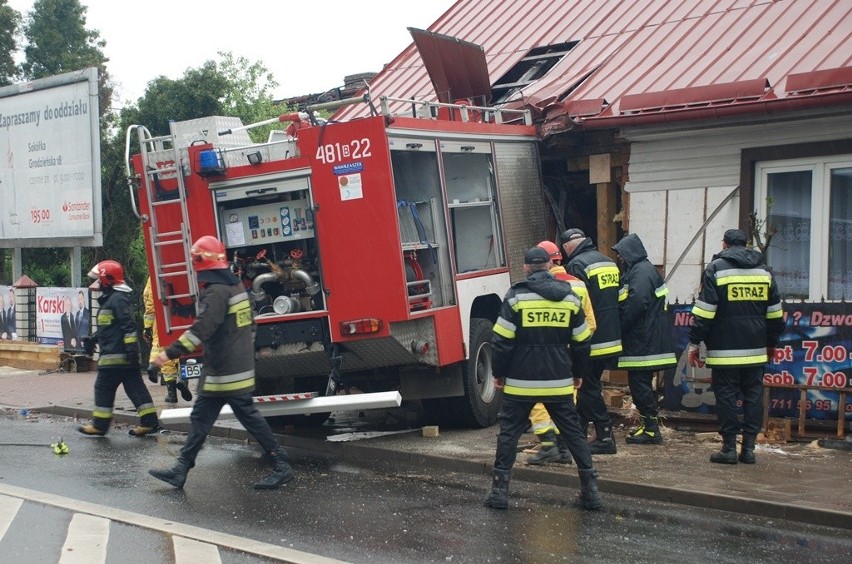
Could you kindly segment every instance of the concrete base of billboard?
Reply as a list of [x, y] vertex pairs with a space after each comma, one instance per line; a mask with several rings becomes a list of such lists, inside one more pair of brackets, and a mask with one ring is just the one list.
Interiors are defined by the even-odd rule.
[[21, 341], [0, 341], [0, 365], [33, 370], [50, 370], [59, 368], [61, 348], [55, 345], [44, 345]]

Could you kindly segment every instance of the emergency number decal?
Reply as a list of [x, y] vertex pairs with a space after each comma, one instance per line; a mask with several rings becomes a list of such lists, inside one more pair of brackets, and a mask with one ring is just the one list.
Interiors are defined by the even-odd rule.
[[352, 140], [348, 144], [334, 143], [325, 144], [318, 147], [316, 155], [316, 159], [325, 164], [333, 164], [342, 160], [366, 158], [371, 157], [371, 144], [369, 138], [363, 138], [359, 140]]

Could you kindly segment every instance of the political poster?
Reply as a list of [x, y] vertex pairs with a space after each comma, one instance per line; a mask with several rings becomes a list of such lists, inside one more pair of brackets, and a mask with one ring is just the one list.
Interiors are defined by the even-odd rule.
[[36, 339], [38, 343], [61, 345], [67, 352], [83, 352], [82, 338], [90, 334], [91, 320], [88, 292], [88, 288], [63, 288], [47, 287], [36, 289]]

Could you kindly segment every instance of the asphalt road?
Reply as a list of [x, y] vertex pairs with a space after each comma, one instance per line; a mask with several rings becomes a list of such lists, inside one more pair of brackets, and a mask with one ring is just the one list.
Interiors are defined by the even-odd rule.
[[[27, 500], [0, 543], [0, 556], [21, 555], [11, 561], [52, 562], [50, 554], [59, 554], [72, 514], [86, 512], [87, 504], [147, 516], [161, 523], [174, 523], [173, 534], [180, 535], [184, 525], [212, 532], [210, 538], [241, 539], [351, 562], [753, 562], [839, 562], [852, 560], [852, 543], [846, 531], [608, 495], [605, 510], [593, 513], [577, 510], [570, 504], [576, 490], [517, 481], [513, 483], [511, 508], [504, 512], [484, 508], [481, 503], [490, 483], [482, 477], [402, 466], [392, 472], [379, 473], [362, 469], [358, 463], [291, 449], [295, 480], [279, 491], [256, 492], [251, 485], [267, 471], [257, 446], [210, 437], [183, 491], [175, 489], [148, 476], [146, 469], [171, 465], [184, 437], [179, 432], [136, 440], [118, 428], [107, 438], [81, 437], [75, 431], [76, 422], [60, 417], [34, 416], [26, 418], [9, 411], [0, 420], [0, 486], [26, 489], [81, 502], [79, 510], [58, 511], [37, 500]], [[144, 519], [139, 527], [121, 523], [109, 538], [109, 562], [131, 562], [141, 554], [146, 563], [176, 562], [168, 534], [147, 530]], [[265, 557], [222, 549], [234, 561], [263, 562]], [[48, 445], [61, 438], [69, 445], [69, 455], [56, 455]], [[34, 547], [46, 548], [47, 554], [32, 558]], [[9, 443], [25, 443], [41, 446], [13, 446]]]

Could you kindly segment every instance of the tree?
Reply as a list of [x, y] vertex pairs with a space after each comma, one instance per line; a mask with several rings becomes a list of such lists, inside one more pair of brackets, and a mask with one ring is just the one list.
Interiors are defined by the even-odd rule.
[[[102, 51], [106, 41], [101, 40], [98, 31], [86, 29], [86, 7], [81, 5], [79, 0], [36, 0], [23, 25], [23, 33], [25, 40], [24, 53], [25, 57], [20, 66], [22, 79], [33, 80], [93, 67], [98, 68], [99, 84], [99, 104], [102, 144], [111, 121], [113, 88], [106, 67], [108, 59]], [[41, 285], [66, 286], [70, 281], [70, 269], [67, 249], [59, 248], [25, 249], [22, 253], [24, 271]], [[92, 251], [84, 251], [82, 269], [87, 270], [88, 259]]]
[[[262, 63], [220, 52], [221, 61], [207, 61], [201, 67], [187, 69], [181, 78], [173, 80], [160, 75], [149, 82], [144, 94], [135, 104], [121, 109], [115, 133], [102, 148], [103, 175], [104, 245], [93, 258], [115, 258], [125, 265], [129, 279], [141, 287], [147, 275], [147, 260], [145, 255], [140, 221], [133, 215], [126, 175], [125, 156], [126, 129], [133, 124], [143, 125], [153, 136], [168, 135], [170, 121], [182, 121], [215, 115], [236, 116], [247, 124], [278, 116], [280, 108], [274, 107], [272, 93], [277, 84]], [[131, 154], [138, 152], [139, 148], [134, 138], [131, 145]], [[266, 139], [267, 133], [257, 131], [257, 139]]]
[[[275, 105], [273, 99], [272, 92], [278, 85], [273, 76], [261, 62], [252, 63], [243, 57], [235, 57], [229, 52], [218, 52], [221, 60], [218, 66], [220, 71], [228, 80], [230, 87], [222, 101], [222, 106], [227, 115], [240, 117], [244, 124], [256, 123], [279, 115], [287, 109]], [[268, 132], [272, 126], [249, 130], [250, 137], [256, 142], [265, 141], [268, 137]]]
[[16, 82], [18, 71], [14, 57], [17, 47], [16, 37], [18, 33], [21, 20], [21, 14], [6, 4], [8, 0], [0, 0], [0, 86], [5, 86]]

